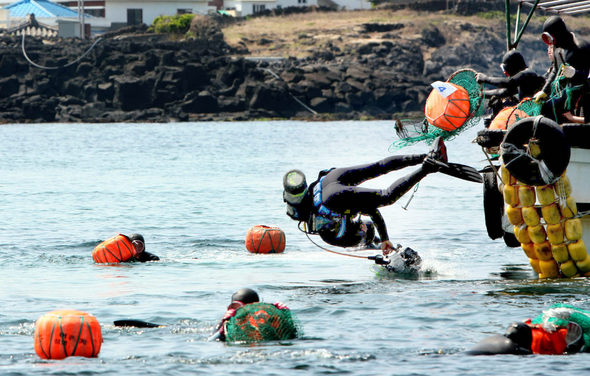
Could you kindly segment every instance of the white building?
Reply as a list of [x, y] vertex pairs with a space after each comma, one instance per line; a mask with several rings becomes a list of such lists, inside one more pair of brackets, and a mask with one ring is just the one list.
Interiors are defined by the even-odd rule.
[[142, 1], [126, 0], [105, 0], [105, 19], [112, 23], [126, 24], [131, 25], [144, 23], [150, 26], [156, 17], [163, 15], [172, 15], [188, 13], [205, 14], [216, 11], [216, 7], [212, 5], [206, 0], [189, 1], [175, 0]]

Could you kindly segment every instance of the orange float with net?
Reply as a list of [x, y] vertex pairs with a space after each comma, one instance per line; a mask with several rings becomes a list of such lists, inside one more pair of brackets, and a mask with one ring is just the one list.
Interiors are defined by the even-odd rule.
[[245, 241], [245, 245], [248, 251], [252, 253], [281, 253], [284, 251], [286, 244], [286, 240], [285, 233], [280, 229], [281, 228], [263, 225], [256, 225], [248, 230]]
[[461, 127], [472, 115], [470, 111], [470, 99], [469, 94], [466, 89], [454, 83], [437, 81], [432, 84], [433, 88], [426, 102], [425, 109], [425, 115], [429, 124], [446, 131], [452, 131]]
[[70, 356], [97, 357], [100, 351], [101, 345], [103, 341], [100, 325], [95, 316], [81, 311], [73, 310], [57, 310], [48, 313], [40, 317], [36, 323], [34, 337], [34, 348], [38, 356], [44, 359], [63, 359]]
[[92, 252], [92, 257], [96, 263], [119, 263], [127, 261], [135, 255], [135, 248], [129, 238], [121, 234], [117, 235], [104, 241], [94, 248]]
[[492, 121], [488, 129], [498, 129], [505, 130], [507, 129], [518, 120], [529, 117], [527, 113], [520, 109], [517, 106], [507, 107], [501, 110]]

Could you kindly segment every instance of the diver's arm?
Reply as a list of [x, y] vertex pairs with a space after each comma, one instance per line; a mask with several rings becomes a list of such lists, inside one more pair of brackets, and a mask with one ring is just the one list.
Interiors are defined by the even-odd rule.
[[378, 209], [373, 210], [375, 211], [371, 211], [364, 213], [370, 216], [370, 217], [374, 224], [378, 232], [381, 241], [388, 241], [389, 239], [385, 222], [381, 214]]
[[557, 75], [558, 70], [556, 66], [555, 62], [553, 62], [551, 68], [548, 72], [546, 79], [545, 85], [543, 86], [542, 91], [547, 94], [551, 94], [551, 85], [555, 79]]
[[389, 239], [386, 226], [383, 218], [381, 214], [378, 209], [373, 210], [375, 211], [370, 211], [365, 213], [370, 217], [374, 224], [376, 228], [380, 238], [381, 242], [381, 248], [384, 255], [387, 255], [396, 249], [393, 246], [393, 245]]
[[493, 96], [504, 97], [510, 96], [507, 89], [505, 88], [498, 88], [496, 89], [484, 90], [484, 95], [487, 97]]
[[477, 77], [477, 82], [497, 86], [504, 87], [509, 85], [511, 80], [511, 78], [507, 77], [494, 77], [488, 76], [482, 73], [479, 73]]

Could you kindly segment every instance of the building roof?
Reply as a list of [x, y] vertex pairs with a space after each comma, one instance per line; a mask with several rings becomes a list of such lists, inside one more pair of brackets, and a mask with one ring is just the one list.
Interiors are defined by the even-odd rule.
[[65, 17], [76, 18], [78, 17], [78, 13], [66, 7], [47, 0], [21, 0], [3, 7], [3, 9], [8, 9], [10, 12], [10, 17], [19, 18], [23, 18], [30, 14], [34, 14], [36, 18], [48, 18]]

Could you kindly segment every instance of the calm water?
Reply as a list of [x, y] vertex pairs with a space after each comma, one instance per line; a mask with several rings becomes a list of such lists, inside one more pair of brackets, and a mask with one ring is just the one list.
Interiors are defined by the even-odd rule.
[[[320, 169], [368, 162], [391, 155], [387, 148], [395, 138], [390, 122], [305, 123], [301, 122], [255, 122], [251, 123], [129, 124], [95, 125], [86, 124], [0, 125], [0, 277], [1, 285], [0, 336], [0, 375], [87, 375], [110, 374], [141, 375], [273, 375], [298, 374], [403, 375], [488, 375], [495, 374], [560, 375], [583, 374], [590, 371], [590, 355], [469, 357], [462, 352], [489, 334], [501, 333], [513, 321], [535, 316], [552, 303], [566, 302], [590, 309], [587, 280], [536, 281], [523, 252], [488, 238], [484, 227], [481, 186], [436, 173], [424, 179], [406, 211], [409, 194], [383, 212], [392, 240], [420, 251], [429, 272], [418, 276], [382, 275], [368, 261], [329, 254], [312, 245], [285, 214], [281, 193], [283, 172], [300, 167], [312, 179]], [[305, 336], [298, 340], [254, 346], [232, 346], [206, 340], [236, 289], [246, 286], [256, 288], [265, 302], [286, 302], [304, 326]], [[42, 361], [33, 350], [34, 321], [45, 312], [66, 307], [93, 313], [102, 324], [103, 346], [97, 359], [71, 358], [61, 361]], [[89, 253], [98, 242], [117, 233], [144, 233], [148, 250], [162, 257], [162, 262], [116, 266], [95, 265]], [[279, 255], [250, 255], [243, 246], [246, 230], [256, 224], [279, 225], [287, 234], [287, 250]], [[483, 167], [483, 154], [472, 141], [475, 128], [448, 143], [450, 160]], [[120, 318], [134, 318], [168, 325], [158, 329], [120, 329], [111, 324]], [[367, 186], [385, 186], [412, 168], [370, 181]], [[422, 143], [400, 151], [406, 153], [427, 151]]]

